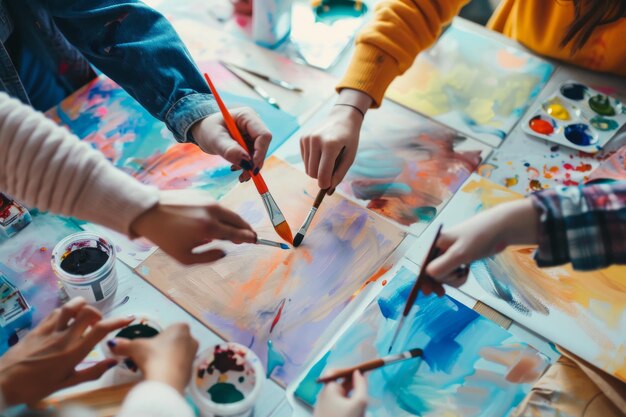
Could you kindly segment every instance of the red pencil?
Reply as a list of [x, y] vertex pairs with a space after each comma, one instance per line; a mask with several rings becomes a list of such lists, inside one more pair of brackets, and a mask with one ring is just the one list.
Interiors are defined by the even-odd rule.
[[[256, 174], [251, 170], [249, 172], [254, 183], [264, 203], [266, 209], [274, 227], [278, 235], [291, 244], [294, 240], [289, 226], [284, 216], [270, 193], [266, 184], [260, 173]], [[226, 107], [218, 93], [209, 76], [205, 72], [204, 76], [216, 100], [226, 124], [227, 129], [233, 138], [246, 150], [250, 153], [252, 153], [242, 136], [238, 128], [234, 119]]]

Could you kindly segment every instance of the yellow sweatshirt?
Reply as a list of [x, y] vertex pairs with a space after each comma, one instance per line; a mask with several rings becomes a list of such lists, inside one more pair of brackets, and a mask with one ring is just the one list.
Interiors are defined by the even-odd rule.
[[[345, 75], [336, 89], [349, 88], [365, 92], [374, 99], [373, 107], [379, 106], [387, 88], [394, 78], [408, 69], [418, 53], [432, 45], [441, 33], [442, 26], [450, 22], [468, 0], [385, 0], [376, 7], [376, 14], [371, 23], [367, 25], [357, 37], [355, 54]], [[570, 43], [564, 49], [559, 45], [574, 17], [573, 1], [555, 0], [503, 0], [487, 27], [518, 41], [536, 53], [593, 70], [626, 76], [626, 17], [611, 24], [597, 27], [588, 42], [572, 56]]]

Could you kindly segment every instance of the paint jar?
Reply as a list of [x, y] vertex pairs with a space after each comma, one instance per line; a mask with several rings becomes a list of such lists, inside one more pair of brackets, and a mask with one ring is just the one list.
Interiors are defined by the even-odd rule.
[[113, 295], [117, 288], [116, 257], [113, 245], [108, 239], [89, 232], [80, 232], [71, 235], [59, 242], [53, 250], [51, 261], [53, 270], [61, 282], [70, 298], [81, 296], [90, 304], [94, 304], [104, 301]]
[[108, 344], [109, 340], [119, 338], [132, 340], [140, 338], [150, 338], [155, 337], [163, 331], [163, 328], [160, 324], [157, 319], [146, 315], [135, 315], [135, 319], [127, 326], [110, 334], [100, 342], [100, 348], [106, 357], [117, 359], [119, 363], [118, 367], [133, 373], [138, 373], [137, 367], [130, 359], [114, 355]]
[[269, 48], [273, 48], [277, 46], [288, 37], [291, 31], [292, 7], [292, 0], [258, 0], [253, 2], [252, 9], [252, 35], [255, 42], [260, 45]]
[[246, 347], [235, 343], [223, 343], [205, 350], [199, 354], [194, 364], [194, 374], [189, 388], [192, 399], [199, 410], [201, 417], [214, 417], [218, 416], [231, 417], [246, 417], [251, 416], [264, 379], [264, 372], [263, 367], [257, 355]]
[[7, 238], [11, 237], [31, 223], [32, 218], [28, 210], [3, 193], [0, 193], [0, 237]]

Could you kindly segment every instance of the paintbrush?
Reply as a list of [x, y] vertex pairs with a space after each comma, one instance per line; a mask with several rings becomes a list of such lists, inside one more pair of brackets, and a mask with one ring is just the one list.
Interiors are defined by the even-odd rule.
[[430, 262], [438, 256], [440, 252], [436, 245], [441, 233], [443, 225], [440, 225], [437, 230], [436, 235], [423, 263], [419, 273], [408, 297], [401, 317], [389, 347], [388, 353], [392, 352], [393, 345], [417, 297], [419, 292], [424, 284], [427, 283], [439, 297], [445, 295], [445, 290], [442, 285], [436, 281], [426, 273], [426, 269]]
[[[305, 220], [295, 237], [293, 242], [293, 246], [297, 247], [301, 244], [310, 225], [317, 211], [328, 191], [328, 188], [324, 189], [320, 189], [314, 201], [314, 203]], [[341, 150], [337, 157], [333, 170], [333, 175], [336, 170], [340, 162], [345, 149], [345, 147], [341, 149]]]
[[229, 71], [233, 75], [250, 88], [258, 95], [262, 98], [269, 104], [278, 109], [280, 109], [276, 99], [269, 95], [269, 93], [259, 86], [252, 83], [242, 77], [227, 64], [221, 61], [221, 65]]
[[[286, 250], [291, 248], [286, 244], [265, 239], [257, 238], [256, 244], [280, 248]], [[204, 244], [196, 247], [192, 249], [192, 254], [201, 254], [206, 252], [214, 248], [214, 243], [212, 242], [210, 243]]]
[[302, 89], [294, 85], [282, 80], [248, 69], [232, 63], [227, 63], [220, 61], [221, 64], [225, 66], [229, 66], [243, 71], [263, 80], [283, 88], [287, 90], [300, 93], [304, 91]]
[[350, 378], [356, 370], [362, 373], [373, 370], [399, 362], [417, 357], [420, 357], [424, 354], [421, 348], [416, 348], [397, 354], [391, 355], [365, 362], [350, 368], [341, 369], [331, 373], [330, 375], [324, 376], [317, 379], [317, 383], [327, 383], [342, 378]]
[[[260, 173], [255, 174], [251, 169], [249, 172], [254, 183], [263, 201], [274, 228], [279, 236], [289, 243], [293, 243], [293, 237], [290, 228], [283, 215], [271, 194], [263, 178]], [[223, 102], [208, 75], [205, 72], [204, 76], [217, 102], [225, 121], [228, 130], [232, 137], [246, 150], [250, 153], [248, 146], [244, 140], [237, 126], [235, 121]]]

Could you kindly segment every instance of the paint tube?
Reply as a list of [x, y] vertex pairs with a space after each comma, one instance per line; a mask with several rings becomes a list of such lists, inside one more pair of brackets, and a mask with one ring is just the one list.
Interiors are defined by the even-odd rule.
[[[69, 236], [58, 243], [53, 250], [51, 262], [53, 270], [59, 279], [70, 298], [81, 296], [90, 304], [100, 303], [113, 295], [117, 288], [117, 273], [115, 268], [116, 260], [115, 250], [110, 240], [95, 234], [87, 232], [80, 232]], [[76, 256], [79, 251], [91, 251], [79, 259], [73, 264], [68, 264], [69, 257]], [[95, 262], [89, 265], [88, 255], [101, 252]]]
[[267, 48], [273, 48], [277, 46], [288, 37], [291, 31], [292, 0], [258, 0], [253, 2], [252, 25], [253, 38], [256, 43]]

